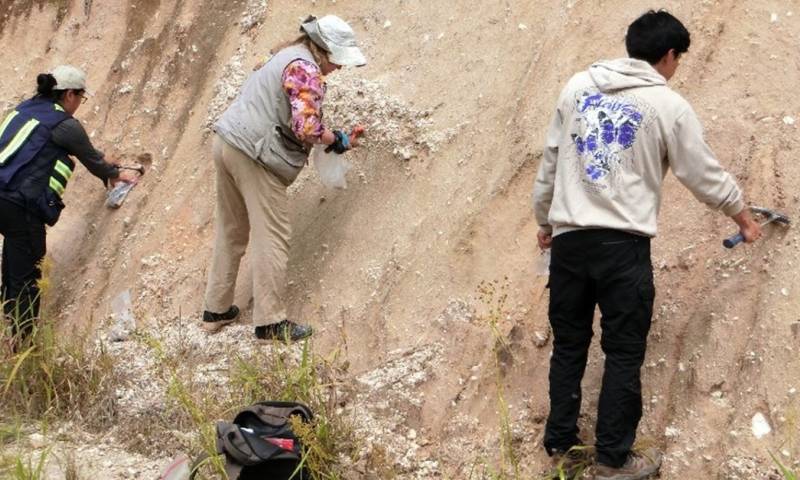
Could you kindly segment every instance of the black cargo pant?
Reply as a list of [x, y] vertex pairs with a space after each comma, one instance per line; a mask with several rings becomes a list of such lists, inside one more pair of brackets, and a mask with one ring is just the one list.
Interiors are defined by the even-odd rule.
[[564, 451], [579, 443], [577, 423], [581, 402], [581, 381], [584, 374], [591, 339], [595, 305], [599, 305], [601, 315], [601, 347], [606, 356], [596, 423], [596, 447], [599, 462], [612, 467], [622, 467], [634, 442], [637, 428], [642, 412], [640, 369], [644, 360], [655, 292], [650, 257], [650, 239], [616, 230], [598, 229], [575, 231], [559, 235], [553, 239], [550, 272], [550, 298], [549, 315], [554, 337], [549, 379], [550, 387], [550, 410], [544, 441], [547, 452]]
[[11, 322], [12, 333], [26, 336], [32, 329], [34, 320], [38, 317], [40, 304], [38, 282], [41, 277], [40, 263], [46, 252], [46, 235], [44, 223], [22, 207], [0, 198], [0, 233], [3, 237], [2, 262], [2, 285], [0, 289], [0, 298], [3, 302], [3, 308], [7, 321]]

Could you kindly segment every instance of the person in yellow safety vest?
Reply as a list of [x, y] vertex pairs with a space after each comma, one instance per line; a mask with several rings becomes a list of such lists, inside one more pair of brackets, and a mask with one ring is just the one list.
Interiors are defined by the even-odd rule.
[[41, 276], [40, 263], [46, 252], [46, 225], [52, 226], [57, 222], [64, 205], [62, 197], [76, 164], [69, 156], [77, 157], [92, 174], [111, 187], [122, 181], [133, 181], [133, 177], [105, 160], [103, 154], [94, 148], [81, 123], [72, 116], [87, 98], [85, 73], [74, 66], [62, 65], [50, 72], [38, 75], [36, 95], [20, 104], [6, 116], [0, 125], [0, 233], [3, 237], [2, 264], [2, 285], [0, 292], [5, 317], [11, 324], [12, 333], [19, 338], [28, 337], [39, 314], [39, 291], [37, 283]]

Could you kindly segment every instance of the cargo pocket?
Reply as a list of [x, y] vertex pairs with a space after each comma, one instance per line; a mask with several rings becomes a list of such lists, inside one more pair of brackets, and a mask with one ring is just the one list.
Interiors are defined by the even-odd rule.
[[53, 226], [58, 220], [62, 211], [65, 206], [60, 197], [51, 188], [46, 188], [43, 194], [39, 196], [34, 205], [34, 211], [41, 219], [45, 223], [50, 226]]
[[293, 152], [280, 147], [280, 140], [276, 140], [269, 145], [269, 154], [281, 160], [286, 163], [288, 167], [295, 169], [301, 169], [305, 166], [308, 156], [305, 152]]
[[276, 127], [266, 140], [264, 144], [260, 158], [261, 162], [288, 185], [295, 179], [307, 162], [308, 156], [308, 152], [284, 139]]

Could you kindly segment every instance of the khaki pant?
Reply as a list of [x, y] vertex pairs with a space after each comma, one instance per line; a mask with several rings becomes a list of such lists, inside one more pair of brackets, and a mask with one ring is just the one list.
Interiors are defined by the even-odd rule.
[[213, 156], [217, 174], [216, 236], [205, 298], [205, 310], [220, 313], [227, 311], [233, 302], [235, 285], [241, 259], [250, 239], [254, 305], [253, 322], [256, 326], [279, 322], [287, 318], [283, 300], [286, 284], [286, 272], [291, 231], [288, 215], [288, 200], [286, 188], [276, 176], [242, 152], [215, 135], [213, 139]]

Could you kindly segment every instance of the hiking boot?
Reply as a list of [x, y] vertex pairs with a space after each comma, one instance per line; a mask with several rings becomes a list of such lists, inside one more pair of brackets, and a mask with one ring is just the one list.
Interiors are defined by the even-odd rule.
[[264, 326], [259, 326], [255, 327], [255, 335], [258, 340], [269, 341], [273, 340], [286, 341], [299, 341], [312, 335], [313, 331], [312, 327], [308, 326], [300, 325], [288, 320], [284, 320], [278, 323], [275, 323]]
[[582, 478], [582, 474], [591, 464], [593, 460], [593, 448], [582, 446], [577, 446], [566, 451], [555, 450], [551, 451], [552, 469], [546, 478], [554, 480]]
[[208, 332], [213, 333], [218, 331], [224, 326], [234, 322], [239, 313], [239, 309], [236, 305], [232, 305], [225, 313], [216, 313], [208, 311], [203, 311], [202, 328]]
[[662, 456], [654, 447], [641, 452], [631, 452], [623, 466], [619, 468], [613, 468], [602, 464], [598, 464], [595, 471], [595, 480], [639, 480], [647, 478], [657, 472], [661, 466]]

